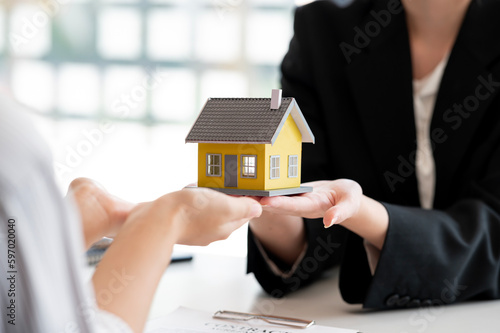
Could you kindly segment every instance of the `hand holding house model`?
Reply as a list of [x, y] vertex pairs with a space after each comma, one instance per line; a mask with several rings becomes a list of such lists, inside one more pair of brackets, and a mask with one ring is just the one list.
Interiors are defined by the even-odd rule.
[[311, 192], [313, 188], [300, 186], [302, 142], [314, 143], [314, 137], [295, 99], [290, 97], [281, 98], [281, 90], [272, 90], [272, 98], [209, 98], [186, 138], [186, 143], [198, 143], [198, 186], [210, 188], [233, 195], [270, 196], [297, 194]]

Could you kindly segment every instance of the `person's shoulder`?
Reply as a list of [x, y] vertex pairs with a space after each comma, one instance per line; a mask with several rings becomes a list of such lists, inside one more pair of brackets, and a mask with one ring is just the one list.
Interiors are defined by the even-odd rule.
[[375, 3], [386, 0], [380, 0], [376, 1], [370, 0], [319, 0], [297, 8], [295, 16], [295, 31], [308, 31], [308, 33], [314, 35], [312, 38], [319, 36], [323, 36], [331, 39], [336, 37], [343, 39], [350, 34], [352, 28], [364, 21], [369, 13], [374, 7]]
[[8, 142], [18, 142], [21, 144], [25, 144], [30, 142], [36, 146], [40, 139], [36, 137], [36, 132], [32, 123], [32, 120], [28, 109], [22, 105], [18, 103], [11, 97], [0, 92], [0, 119], [3, 119], [0, 123], [0, 132], [1, 142], [5, 143]]
[[16, 176], [21, 177], [28, 167], [28, 166], [33, 168], [50, 163], [50, 151], [33, 124], [32, 118], [27, 108], [17, 103], [10, 97], [4, 94], [0, 93], [0, 125], [0, 154], [4, 162], [0, 167], [0, 173], [8, 172], [7, 178], [13, 180]]
[[310, 19], [316, 20], [320, 17], [326, 17], [330, 19], [340, 19], [345, 20], [363, 18], [369, 10], [373, 8], [375, 2], [371, 0], [318, 0], [297, 8], [297, 15], [312, 18]]

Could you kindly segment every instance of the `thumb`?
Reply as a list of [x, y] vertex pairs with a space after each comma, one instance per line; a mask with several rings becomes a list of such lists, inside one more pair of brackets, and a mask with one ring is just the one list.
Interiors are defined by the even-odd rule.
[[247, 205], [247, 211], [245, 215], [245, 218], [250, 219], [256, 218], [260, 216], [261, 215], [263, 210], [261, 204], [255, 200], [250, 198], [240, 198], [237, 200], [244, 201]]
[[328, 209], [325, 214], [323, 218], [323, 223], [325, 228], [329, 228], [335, 224], [337, 224], [343, 221], [341, 211], [338, 204]]
[[325, 228], [329, 228], [335, 224], [340, 224], [353, 215], [353, 207], [351, 203], [347, 200], [343, 200], [327, 210], [324, 216], [323, 221]]
[[262, 214], [262, 206], [255, 200], [249, 198], [243, 197], [238, 198], [226, 196], [225, 207], [221, 207], [221, 211], [226, 211], [227, 214], [226, 219], [229, 221], [249, 220], [258, 217]]

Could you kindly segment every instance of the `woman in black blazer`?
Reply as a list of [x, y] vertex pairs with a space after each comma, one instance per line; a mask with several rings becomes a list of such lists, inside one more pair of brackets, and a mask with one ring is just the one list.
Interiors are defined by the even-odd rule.
[[295, 197], [266, 198], [261, 200], [266, 212], [262, 217], [251, 221], [249, 232], [248, 271], [253, 272], [264, 289], [273, 296], [280, 297], [313, 281], [326, 269], [340, 262], [340, 288], [344, 300], [350, 303], [362, 303], [365, 308], [391, 308], [447, 304], [472, 299], [494, 299], [500, 297], [500, 98], [500, 2], [495, 0], [378, 0], [368, 1], [359, 0], [342, 9], [330, 1], [317, 1], [296, 10], [295, 33], [282, 64], [283, 95], [295, 97], [316, 138], [316, 144], [303, 146], [303, 181], [315, 181], [313, 193]]

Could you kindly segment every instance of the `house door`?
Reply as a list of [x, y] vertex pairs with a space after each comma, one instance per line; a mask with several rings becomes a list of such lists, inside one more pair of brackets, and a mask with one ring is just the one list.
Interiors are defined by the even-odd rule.
[[227, 187], [237, 187], [238, 185], [237, 170], [238, 172], [238, 159], [237, 155], [225, 155], [224, 166], [224, 186]]

